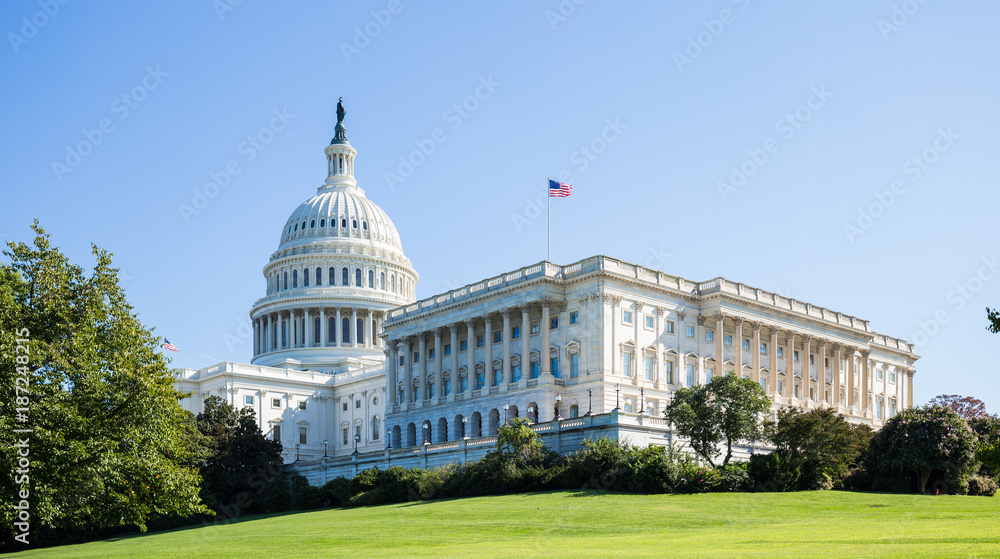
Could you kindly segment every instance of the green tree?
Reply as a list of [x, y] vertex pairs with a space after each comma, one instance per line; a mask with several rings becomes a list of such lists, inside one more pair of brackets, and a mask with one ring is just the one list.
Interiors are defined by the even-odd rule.
[[247, 407], [237, 409], [218, 396], [210, 396], [204, 400], [202, 413], [197, 416], [198, 430], [208, 439], [209, 455], [201, 467], [201, 475], [203, 479], [202, 498], [207, 505], [223, 517], [230, 518], [249, 513], [272, 512], [277, 506], [268, 503], [269, 488], [282, 474], [282, 445], [278, 442], [266, 439], [257, 424], [254, 409]]
[[[185, 413], [177, 401], [184, 396], [173, 388], [174, 379], [163, 356], [158, 352], [160, 341], [140, 321], [126, 300], [109, 253], [92, 245], [95, 262], [89, 276], [54, 247], [36, 220], [32, 227], [36, 235], [33, 244], [9, 243], [4, 255], [11, 260], [0, 267], [0, 451], [7, 473], [17, 469], [19, 449], [30, 461], [27, 483], [17, 483], [7, 474], [0, 483], [0, 499], [12, 504], [23, 489], [29, 491], [31, 542], [39, 542], [38, 532], [52, 534], [132, 525], [144, 530], [151, 518], [209, 513], [198, 497], [200, 478], [192, 464], [197, 453], [185, 428]], [[5, 505], [2, 515], [5, 540], [12, 536], [13, 510]], [[14, 433], [14, 429], [31, 429], [29, 434]]]
[[989, 322], [987, 330], [993, 333], [1000, 333], [1000, 311], [986, 307], [987, 318]]
[[678, 390], [664, 412], [667, 421], [673, 425], [681, 436], [689, 439], [692, 449], [714, 467], [714, 461], [721, 453], [718, 447], [723, 441], [726, 445], [726, 455], [721, 465], [726, 466], [732, 457], [732, 445], [741, 441], [751, 443], [762, 439], [762, 426], [758, 415], [770, 411], [771, 403], [760, 385], [748, 378], [740, 378], [731, 374], [714, 377], [708, 384]]
[[987, 416], [968, 420], [969, 425], [977, 435], [977, 441], [975, 459], [980, 465], [983, 473], [994, 478], [1000, 478], [1000, 418], [996, 415]]
[[830, 488], [831, 484], [836, 487], [847, 473], [850, 466], [856, 465], [874, 433], [867, 425], [849, 423], [846, 418], [829, 407], [805, 412], [795, 409], [783, 409], [778, 412], [776, 421], [769, 421], [766, 425], [767, 438], [775, 445], [774, 453], [780, 456], [778, 463], [791, 471], [798, 470], [801, 474], [797, 481], [797, 489]]
[[497, 445], [494, 452], [497, 458], [504, 462], [513, 464], [517, 466], [537, 465], [552, 460], [552, 454], [546, 448], [537, 434], [530, 427], [526, 420], [519, 418], [513, 418], [506, 424], [502, 425], [498, 428]]
[[919, 493], [926, 493], [927, 483], [933, 471], [939, 472], [956, 487], [972, 472], [977, 439], [976, 435], [969, 426], [955, 411], [943, 406], [929, 406], [905, 410], [888, 420], [879, 432], [873, 437], [864, 466], [872, 477], [872, 489], [899, 489], [893, 478], [914, 475]]

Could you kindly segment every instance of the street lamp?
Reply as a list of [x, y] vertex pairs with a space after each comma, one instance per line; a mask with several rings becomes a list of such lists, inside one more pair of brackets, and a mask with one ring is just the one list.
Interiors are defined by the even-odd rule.
[[425, 423], [423, 425], [423, 445], [429, 445], [430, 443], [428, 437], [429, 424]]
[[324, 458], [327, 458], [328, 456], [327, 447], [328, 449], [328, 440], [326, 439], [325, 438], [323, 442], [324, 446]]
[[[532, 413], [533, 415], [536, 411], [534, 407], [530, 406], [527, 408], [528, 416], [528, 420], [529, 424], [531, 423]], [[537, 418], [537, 413], [535, 416], [535, 423], [538, 423]]]
[[359, 454], [358, 450], [358, 446], [361, 436], [357, 434], [354, 436], [355, 448], [353, 453], [355, 456]]
[[509, 406], [506, 402], [503, 407], [504, 413], [504, 424], [507, 424], [508, 420], [508, 414]]
[[463, 439], [465, 440], [469, 439], [467, 428], [468, 418], [464, 416], [462, 418], [462, 425]]
[[619, 397], [620, 391], [620, 384], [616, 383], [615, 385], [616, 397], [616, 407], [611, 411], [617, 412], [621, 410], [620, 405], [620, 401]]
[[296, 462], [299, 461], [299, 452], [300, 444], [298, 443], [297, 442], [295, 446], [296, 450]]
[[640, 399], [639, 404], [640, 408], [639, 415], [643, 415], [645, 410], [644, 407], [644, 388], [640, 386]]
[[389, 426], [387, 424], [386, 429], [386, 439], [387, 443], [386, 448], [387, 450], [392, 449], [391, 442], [391, 431]]
[[585, 414], [588, 416], [592, 416], [592, 389], [588, 388], [588, 392], [589, 404], [588, 412]]
[[559, 406], [562, 399], [561, 395], [557, 394], [555, 398], [556, 403], [555, 404], [555, 418], [557, 421], [561, 421], [563, 419], [560, 415], [559, 410]]

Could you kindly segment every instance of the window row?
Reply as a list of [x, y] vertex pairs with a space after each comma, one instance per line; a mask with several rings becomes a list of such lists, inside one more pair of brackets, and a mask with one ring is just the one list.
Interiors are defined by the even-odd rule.
[[[307, 230], [307, 223], [309, 230], [315, 230], [318, 223], [320, 229], [326, 229], [329, 222], [329, 230], [338, 230], [338, 220], [334, 218], [329, 219], [321, 218], [317, 221], [314, 217], [310, 219], [303, 219], [301, 222], [297, 221], [288, 225], [287, 234], [291, 234], [300, 232], [305, 233]], [[359, 226], [359, 222], [356, 217], [349, 218], [341, 217], [339, 221], [339, 230], [347, 230], [349, 224], [351, 230], [357, 230]], [[361, 219], [360, 224], [362, 231], [368, 231], [368, 226], [367, 221]]]
[[297, 269], [276, 271], [268, 276], [268, 292], [271, 293], [300, 287], [321, 286], [325, 285], [330, 286], [364, 287], [386, 291], [402, 295], [411, 295], [411, 284], [405, 276], [401, 275], [397, 278], [395, 273], [369, 269], [364, 272], [361, 267], [328, 267], [324, 278], [324, 267], [305, 267], [301, 269]]

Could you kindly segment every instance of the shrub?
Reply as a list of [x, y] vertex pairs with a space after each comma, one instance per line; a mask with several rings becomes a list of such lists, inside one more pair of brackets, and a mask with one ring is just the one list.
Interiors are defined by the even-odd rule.
[[[851, 466], [856, 465], [873, 435], [873, 431], [866, 425], [853, 425], [830, 407], [802, 412], [795, 409], [786, 409], [778, 412], [777, 421], [767, 422], [767, 437], [774, 443], [780, 458], [771, 463], [771, 467], [783, 469], [773, 471], [771, 481], [782, 486], [781, 491], [823, 489], [842, 487], [842, 481]], [[795, 478], [793, 485], [787, 483]]]
[[768, 454], [755, 454], [749, 459], [747, 471], [753, 490], [761, 492], [777, 492], [792, 491], [797, 489], [801, 475], [799, 464], [789, 460], [785, 452], [776, 451]]
[[323, 506], [323, 494], [322, 490], [309, 484], [306, 478], [298, 474], [292, 474], [289, 481], [289, 490], [291, 509], [296, 510], [306, 510], [319, 508]]
[[991, 497], [995, 495], [998, 488], [998, 484], [993, 478], [979, 475], [972, 475], [968, 481], [968, 494], [974, 496], [984, 496]]

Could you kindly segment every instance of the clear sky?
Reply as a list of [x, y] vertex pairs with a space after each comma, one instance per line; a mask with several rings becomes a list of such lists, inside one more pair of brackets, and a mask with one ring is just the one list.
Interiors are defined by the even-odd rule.
[[1000, 412], [999, 336], [987, 333], [984, 307], [1000, 305], [1000, 254], [995, 227], [1000, 87], [1000, 3], [874, 0], [792, 4], [738, 0], [665, 2], [515, 1], [484, 3], [385, 1], [346, 2], [231, 0], [93, 3], [64, 0], [12, 0], [0, 3], [3, 125], [0, 239], [25, 242], [35, 216], [75, 263], [90, 264], [90, 242], [113, 251], [130, 299], [144, 322], [182, 350], [171, 355], [177, 366], [202, 367], [223, 360], [249, 361], [248, 309], [266, 290], [261, 269], [276, 246], [286, 218], [325, 178], [324, 148], [334, 133], [336, 99], [343, 95], [359, 184], [393, 219], [420, 278], [416, 293], [422, 298], [545, 259], [545, 176], [562, 176], [575, 187], [572, 197], [552, 201], [552, 261], [563, 264], [601, 253], [699, 281], [721, 276], [869, 320], [876, 331], [919, 343], [915, 398], [920, 403], [942, 392], [975, 395]]

